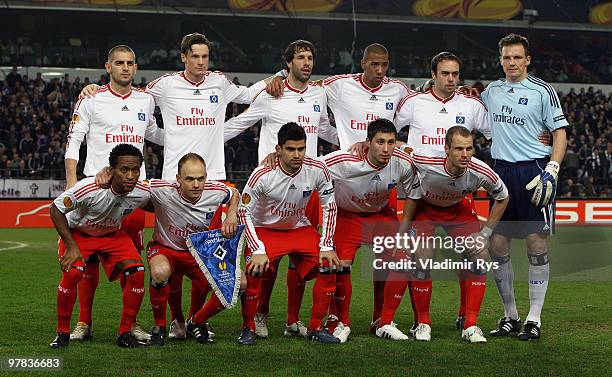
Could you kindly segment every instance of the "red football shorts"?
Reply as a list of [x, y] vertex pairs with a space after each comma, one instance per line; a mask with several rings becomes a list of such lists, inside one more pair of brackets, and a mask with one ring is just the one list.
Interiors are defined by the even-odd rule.
[[145, 217], [145, 213], [141, 208], [137, 208], [128, 216], [123, 219], [121, 228], [128, 234], [137, 250], [143, 250], [144, 246], [144, 233]]
[[196, 260], [190, 252], [186, 250], [184, 251], [180, 251], [152, 242], [148, 245], [147, 256], [148, 262], [154, 257], [158, 255], [163, 255], [167, 258], [172, 270], [172, 274], [185, 275], [193, 280], [198, 279], [206, 279]]
[[[141, 261], [139, 252], [136, 249], [132, 241], [125, 231], [121, 229], [120, 230], [101, 236], [91, 236], [77, 230], [71, 230], [72, 237], [76, 242], [84, 260], [88, 258], [93, 254], [97, 254], [102, 262], [104, 269], [109, 281], [113, 281], [117, 279], [121, 271], [116, 268], [117, 263], [128, 260]], [[60, 239], [58, 250], [58, 258], [62, 257], [66, 250], [65, 243]], [[73, 266], [85, 267], [82, 260], [78, 260]]]
[[337, 255], [340, 260], [354, 260], [357, 251], [363, 244], [372, 244], [374, 237], [381, 236], [396, 236], [399, 225], [399, 221], [395, 210], [389, 207], [385, 207], [384, 209], [378, 212], [368, 213], [359, 213], [347, 211], [340, 208], [338, 210], [337, 220], [334, 239]]
[[[319, 243], [321, 235], [310, 226], [300, 228], [288, 230], [277, 230], [261, 227], [255, 228], [257, 236], [264, 244], [266, 249], [266, 253], [270, 262], [270, 268], [275, 268], [275, 261], [288, 254], [296, 265], [296, 269], [300, 277], [303, 278], [307, 276], [309, 272], [319, 265]], [[249, 260], [252, 253], [248, 246], [245, 250], [245, 257]]]
[[412, 228], [416, 229], [417, 235], [421, 235], [430, 236], [435, 234], [435, 230], [437, 226], [441, 226], [447, 233], [451, 237], [467, 236], [480, 231], [480, 224], [474, 206], [474, 201], [471, 197], [464, 197], [462, 201], [454, 205], [447, 207], [440, 207], [429, 204], [422, 199], [418, 201], [418, 206]]

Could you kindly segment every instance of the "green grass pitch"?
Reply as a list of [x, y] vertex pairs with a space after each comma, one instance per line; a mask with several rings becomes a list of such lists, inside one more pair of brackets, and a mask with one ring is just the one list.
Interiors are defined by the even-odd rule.
[[[313, 344], [300, 339], [287, 339], [282, 336], [286, 305], [285, 260], [281, 267], [271, 304], [270, 337], [259, 341], [255, 347], [240, 347], [234, 344], [241, 323], [240, 308], [225, 311], [211, 320], [217, 331], [216, 344], [200, 345], [193, 340], [169, 342], [162, 348], [120, 349], [114, 345], [121, 305], [119, 283], [107, 283], [102, 272], [94, 308], [94, 341], [82, 343], [73, 342], [67, 349], [56, 351], [48, 349], [48, 343], [54, 338], [56, 289], [60, 274], [56, 257], [57, 235], [53, 229], [0, 229], [0, 316], [1, 322], [0, 357], [62, 356], [64, 365], [62, 372], [11, 372], [0, 369], [0, 375], [135, 376], [374, 376], [595, 376], [612, 375], [612, 227], [564, 227], [552, 240], [550, 249], [552, 277], [543, 314], [542, 340], [522, 343], [515, 338], [496, 339], [488, 336], [488, 344], [463, 344], [454, 323], [458, 301], [458, 284], [450, 278], [435, 281], [432, 301], [433, 339], [430, 343], [396, 342], [380, 339], [368, 334], [372, 305], [372, 287], [364, 268], [367, 258], [357, 261], [353, 275], [352, 334], [348, 343], [336, 346]], [[513, 263], [517, 272], [515, 288], [519, 312], [524, 319], [529, 308], [526, 278], [527, 264], [524, 247], [518, 241], [513, 247]], [[490, 278], [479, 321], [485, 333], [492, 329], [503, 312], [494, 281]], [[407, 294], [395, 320], [406, 331], [412, 320]], [[147, 328], [153, 322], [147, 292], [138, 318]], [[308, 320], [312, 283], [308, 284], [301, 317]], [[187, 308], [189, 283], [185, 281], [183, 307]], [[26, 247], [10, 249], [16, 242], [26, 243]], [[79, 310], [75, 308], [73, 325]]]

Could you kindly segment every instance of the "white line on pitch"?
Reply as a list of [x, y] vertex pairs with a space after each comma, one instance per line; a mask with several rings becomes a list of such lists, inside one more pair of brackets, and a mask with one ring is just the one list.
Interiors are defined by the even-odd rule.
[[29, 246], [29, 244], [25, 243], [10, 241], [0, 241], [1, 242], [7, 244], [11, 244], [15, 246], [11, 246], [0, 248], [0, 251], [5, 251], [10, 250], [23, 248]]

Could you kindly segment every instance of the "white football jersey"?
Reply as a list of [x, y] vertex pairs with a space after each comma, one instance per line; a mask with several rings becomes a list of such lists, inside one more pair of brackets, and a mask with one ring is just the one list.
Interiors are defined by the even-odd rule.
[[394, 120], [397, 130], [409, 125], [409, 134], [407, 143], [416, 153], [426, 155], [444, 155], [445, 138], [447, 129], [454, 126], [463, 126], [471, 131], [476, 130], [484, 134], [486, 138], [491, 139], [491, 130], [487, 118], [487, 112], [486, 108], [479, 98], [464, 94], [458, 91], [446, 99], [441, 99], [430, 88], [427, 92], [422, 93], [412, 92], [401, 100]]
[[53, 202], [59, 211], [65, 214], [68, 222], [69, 228], [78, 230], [92, 236], [98, 236], [114, 232], [121, 228], [122, 220], [136, 209], [147, 206], [150, 198], [150, 189], [145, 183], [139, 181], [133, 190], [120, 196], [111, 188], [103, 189], [96, 185], [94, 177], [89, 177], [78, 182], [72, 187], [57, 197]]
[[231, 102], [243, 104], [249, 104], [255, 96], [266, 85], [262, 80], [249, 88], [235, 85], [220, 72], [212, 72], [208, 71], [201, 82], [196, 83], [188, 80], [184, 72], [177, 72], [165, 75], [150, 83], [145, 90], [153, 96], [162, 113], [165, 133], [164, 160], [162, 178], [172, 180], [177, 173], [179, 159], [184, 155], [191, 152], [197, 153], [204, 158], [207, 166], [208, 178], [212, 180], [222, 180], [226, 178], [225, 171], [223, 127], [227, 105]]
[[485, 163], [472, 156], [465, 172], [459, 176], [453, 176], [446, 170], [445, 165], [446, 158], [412, 154], [412, 158], [420, 179], [420, 187], [412, 190], [408, 193], [408, 197], [415, 199], [422, 199], [433, 205], [441, 207], [447, 207], [460, 202], [464, 196], [475, 191], [480, 187], [484, 188], [495, 200], [502, 200], [508, 197], [508, 191], [504, 183], [496, 173]]
[[[152, 96], [134, 88], [127, 95], [121, 95], [113, 91], [108, 84], [98, 88], [95, 97], [87, 97], [80, 100], [76, 103], [69, 129], [66, 146], [65, 158], [79, 161], [79, 148], [86, 137], [87, 155], [83, 172], [85, 176], [93, 176], [109, 164], [109, 154], [114, 147], [121, 143], [131, 144], [143, 152], [145, 138], [146, 139], [162, 146], [164, 142], [164, 130], [157, 127], [156, 121], [153, 115], [155, 105]], [[141, 168], [141, 179], [145, 178], [145, 168], [144, 163]]]
[[262, 121], [259, 139], [258, 157], [260, 162], [269, 154], [275, 151], [275, 147], [278, 143], [278, 132], [283, 125], [289, 122], [294, 122], [304, 128], [307, 137], [306, 144], [306, 156], [317, 157], [319, 127], [331, 127], [327, 118], [327, 103], [325, 91], [321, 83], [309, 82], [307, 87], [302, 90], [295, 89], [285, 80], [285, 87], [282, 97], [274, 98], [263, 90], [258, 94], [248, 109], [238, 116], [227, 121], [224, 126], [224, 141], [230, 140], [260, 120]]
[[207, 181], [204, 185], [204, 189], [200, 197], [192, 203], [181, 194], [180, 187], [177, 182], [169, 182], [162, 180], [150, 180], [151, 200], [155, 208], [156, 220], [153, 236], [153, 240], [164, 246], [177, 250], [187, 250], [186, 238], [189, 234], [209, 230], [210, 223], [219, 206], [228, 202], [231, 198], [232, 192], [228, 187], [221, 183], [214, 181]]
[[369, 88], [362, 80], [363, 73], [332, 76], [323, 81], [327, 96], [328, 105], [333, 113], [341, 149], [346, 150], [355, 143], [365, 141], [367, 136], [367, 127], [370, 122], [380, 118], [384, 118], [393, 121], [396, 110], [400, 101], [412, 91], [401, 81], [385, 77], [380, 85], [375, 88]]
[[398, 185], [408, 191], [414, 183], [418, 181], [411, 158], [405, 152], [395, 149], [388, 164], [383, 167], [376, 167], [366, 158], [362, 160], [355, 156], [339, 150], [322, 157], [330, 172], [334, 183], [336, 202], [339, 207], [345, 210], [353, 212], [378, 212], [388, 205], [390, 191]]
[[306, 156], [303, 165], [300, 170], [292, 174], [288, 173], [282, 168], [278, 159], [274, 170], [261, 166], [254, 170], [247, 182], [242, 195], [238, 218], [241, 224], [246, 224], [246, 235], [247, 243], [250, 249], [259, 253], [265, 250], [265, 246], [257, 237], [255, 227], [263, 227], [272, 229], [289, 230], [311, 225], [305, 214], [306, 206], [313, 192], [317, 190], [323, 210], [323, 216], [322, 233], [319, 246], [324, 251], [332, 250], [337, 211], [331, 177], [324, 163]]

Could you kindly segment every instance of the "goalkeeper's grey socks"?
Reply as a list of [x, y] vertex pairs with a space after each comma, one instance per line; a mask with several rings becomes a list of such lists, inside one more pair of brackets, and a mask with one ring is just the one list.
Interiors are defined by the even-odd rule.
[[528, 274], [529, 280], [529, 288], [530, 310], [526, 320], [535, 322], [541, 327], [541, 313], [544, 302], [550, 275], [550, 267], [547, 253], [546, 252], [542, 254], [534, 254], [528, 253], [529, 265], [529, 270]]
[[516, 305], [513, 287], [514, 273], [509, 253], [507, 255], [500, 257], [493, 257], [494, 261], [498, 262], [498, 268], [494, 270], [494, 278], [501, 298], [504, 306], [505, 316], [507, 318], [514, 319], [518, 319], [519, 317]]

